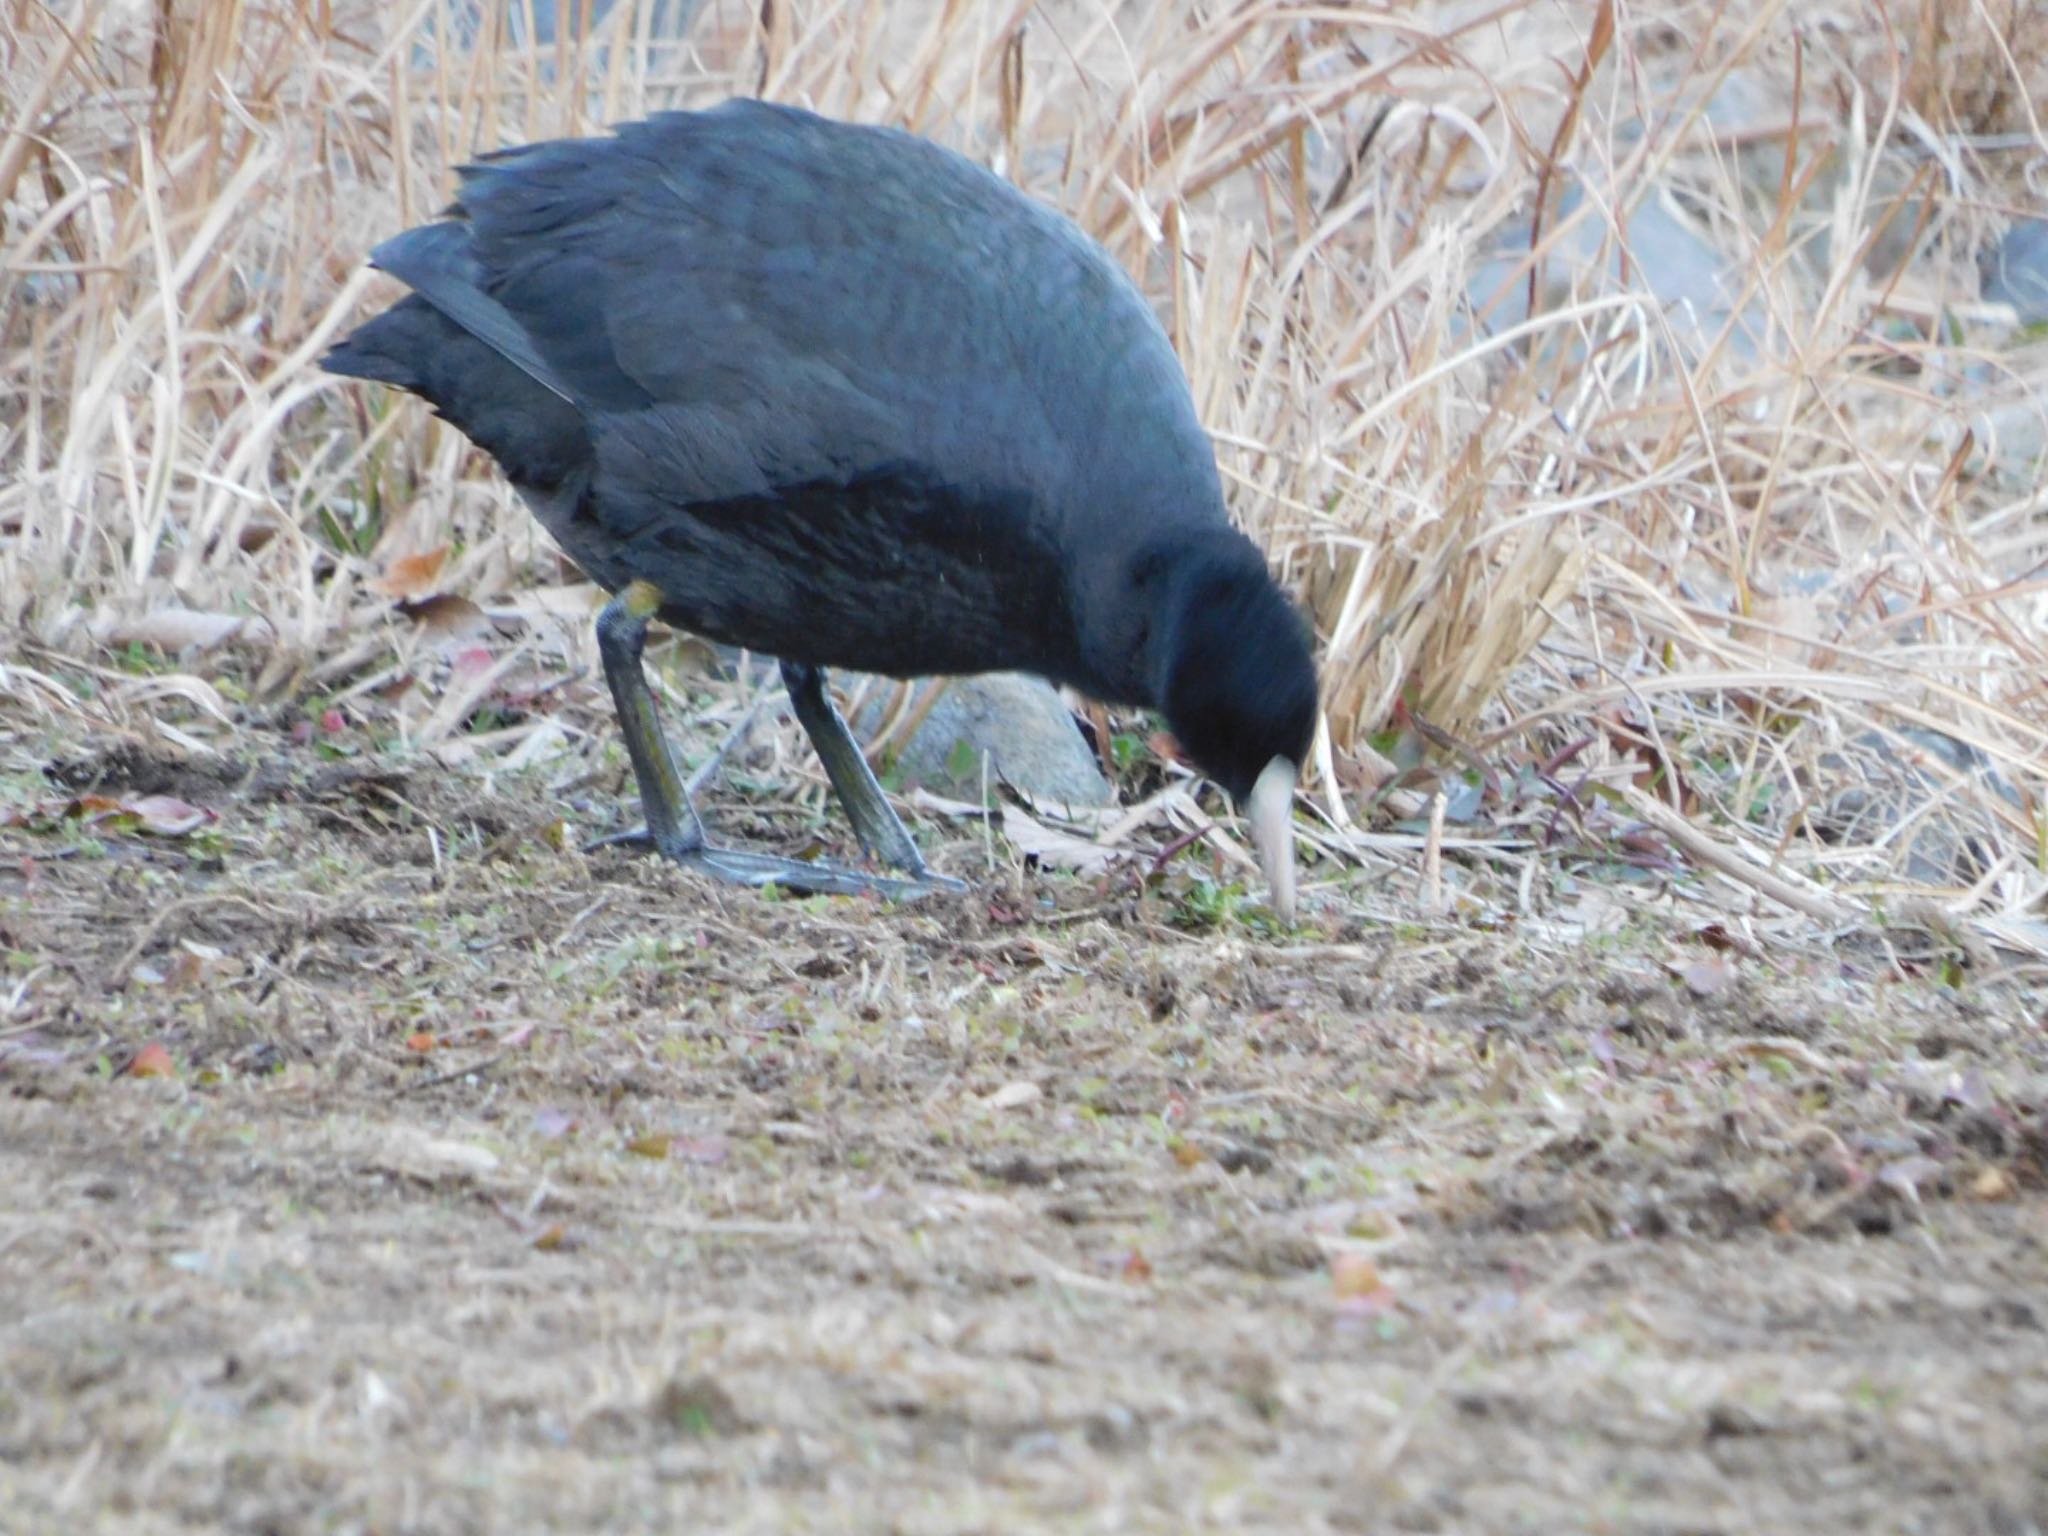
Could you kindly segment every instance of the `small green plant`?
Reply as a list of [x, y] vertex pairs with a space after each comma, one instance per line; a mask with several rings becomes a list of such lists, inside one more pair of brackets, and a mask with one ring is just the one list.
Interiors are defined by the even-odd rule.
[[123, 670], [143, 676], [155, 675], [167, 670], [166, 659], [159, 650], [139, 640], [131, 640], [115, 653], [114, 660]]
[[1239, 918], [1246, 896], [1243, 885], [1220, 883], [1205, 875], [1196, 874], [1179, 896], [1172, 919], [1175, 926], [1197, 930], [1207, 930], [1225, 926]]
[[979, 780], [982, 767], [982, 755], [971, 742], [963, 738], [955, 741], [946, 761], [946, 771], [948, 778], [958, 784], [973, 784]]

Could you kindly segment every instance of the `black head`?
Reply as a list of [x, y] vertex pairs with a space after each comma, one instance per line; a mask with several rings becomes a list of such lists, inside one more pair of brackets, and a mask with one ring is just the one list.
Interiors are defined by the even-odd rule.
[[1163, 671], [1160, 704], [1173, 733], [1194, 762], [1241, 805], [1276, 757], [1298, 771], [1305, 763], [1317, 721], [1317, 686], [1308, 627], [1271, 578], [1255, 546], [1234, 534], [1178, 550], [1170, 575], [1164, 641], [1157, 655]]

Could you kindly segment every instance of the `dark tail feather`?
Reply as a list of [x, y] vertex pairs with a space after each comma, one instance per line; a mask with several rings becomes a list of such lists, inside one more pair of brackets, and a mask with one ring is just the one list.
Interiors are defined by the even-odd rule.
[[424, 397], [446, 419], [493, 456], [516, 485], [548, 488], [556, 486], [591, 459], [592, 447], [582, 414], [417, 292], [365, 323], [326, 354], [321, 365], [329, 372], [393, 385]]
[[422, 355], [421, 344], [434, 339], [422, 333], [436, 328], [425, 324], [417, 309], [432, 309], [416, 296], [409, 296], [393, 308], [373, 318], [327, 351], [320, 365], [328, 373], [377, 382], [424, 394], [424, 380], [418, 365]]
[[443, 222], [410, 229], [378, 245], [371, 254], [371, 264], [398, 278], [439, 311], [562, 400], [573, 403], [573, 396], [538, 352], [522, 326], [503, 305], [483, 291], [483, 277], [472, 250], [469, 231], [462, 223]]

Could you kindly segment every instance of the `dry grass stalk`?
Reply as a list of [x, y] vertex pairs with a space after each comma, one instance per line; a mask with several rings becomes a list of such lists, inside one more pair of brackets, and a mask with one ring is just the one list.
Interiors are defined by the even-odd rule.
[[[505, 608], [561, 579], [553, 559], [471, 450], [415, 408], [321, 378], [311, 359], [360, 308], [367, 246], [440, 203], [462, 158], [510, 139], [594, 131], [602, 120], [754, 90], [847, 116], [906, 124], [992, 162], [1096, 231], [1157, 295], [1217, 441], [1238, 512], [1300, 586], [1322, 634], [1329, 717], [1316, 796], [1341, 831], [1385, 777], [1369, 738], [1401, 711], [1442, 734], [1543, 757], [1591, 731], [1583, 768], [1611, 778], [1629, 754], [1599, 722], [1620, 708], [1686, 779], [1694, 832], [1710, 814], [1833, 882], [1900, 879], [1904, 839], [1848, 851], [1816, 839], [1814, 808], [1847, 785], [1897, 776], [1899, 731], [1941, 732], [1994, 771], [1956, 772], [1935, 818], [1996, 844], [1997, 878], [1960, 878], [1948, 899], [2008, 915], [2038, 900], [2044, 880], [2048, 526], [2024, 445], [2045, 362], [1976, 291], [1973, 252], [2024, 199], [2045, 150], [2031, 114], [2047, 49], [2035, 7], [1892, 0], [1852, 41], [1798, 30], [1790, 5], [1737, 0], [1700, 32], [1673, 7], [1418, 6], [1391, 13], [1152, 0], [1126, 5], [798, 0], [769, 7], [625, 0], [541, 39], [524, 8], [378, 4], [115, 7], [14, 5], [0, 97], [16, 104], [0, 156], [6, 298], [0, 332], [0, 616], [23, 642], [82, 654], [93, 638], [187, 613], [272, 648], [260, 684], [284, 689], [376, 671], [393, 654], [388, 602], [365, 585], [402, 555], [453, 547], [445, 585]], [[1641, 210], [1730, 263], [1717, 313], [1670, 304]], [[572, 600], [535, 642], [562, 664], [589, 663]], [[1484, 253], [1506, 242], [1499, 302], [1475, 316]], [[435, 741], [462, 728], [460, 700], [424, 717]], [[1964, 136], [2018, 126], [2025, 143], [1987, 148]]]

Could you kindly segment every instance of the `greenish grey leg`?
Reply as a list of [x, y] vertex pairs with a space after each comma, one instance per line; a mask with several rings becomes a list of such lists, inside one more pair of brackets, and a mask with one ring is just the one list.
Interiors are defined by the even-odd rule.
[[795, 714], [808, 735], [861, 842], [869, 855], [918, 879], [932, 878], [915, 844], [890, 805], [847, 725], [825, 691], [823, 668], [784, 660], [780, 668]]
[[[642, 801], [646, 828], [601, 839], [593, 847], [611, 845], [650, 846], [663, 856], [726, 882], [759, 887], [772, 884], [799, 891], [835, 894], [875, 893], [899, 901], [964, 886], [926, 871], [910, 839], [893, 814], [813, 673], [813, 687], [865, 780], [866, 787], [898, 841], [882, 847], [908, 850], [909, 861], [890, 859], [911, 871], [914, 878], [898, 879], [710, 845], [686, 784], [667, 745], [642, 665], [647, 623], [661, 605], [661, 593], [649, 583], [633, 582], [615, 596], [598, 617], [597, 634], [600, 655]], [[831, 757], [826, 758], [828, 770], [851, 814], [854, 808]], [[801, 700], [796, 712], [824, 756], [824, 748]], [[871, 848], [876, 846], [857, 817], [856, 829]]]
[[660, 605], [660, 594], [650, 583], [632, 582], [604, 607], [597, 621], [598, 649], [641, 797], [646, 826], [644, 834], [626, 834], [622, 841], [645, 840], [666, 858], [682, 860], [706, 847], [707, 839], [660, 726], [655, 701], [641, 665], [648, 621]]

